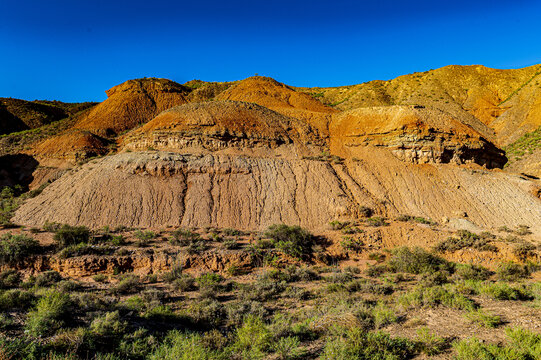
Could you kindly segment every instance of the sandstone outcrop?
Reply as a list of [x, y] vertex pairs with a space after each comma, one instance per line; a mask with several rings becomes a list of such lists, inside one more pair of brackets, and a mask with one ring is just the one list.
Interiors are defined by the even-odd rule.
[[285, 116], [256, 104], [230, 101], [214, 101], [210, 102], [182, 105], [165, 111], [142, 127], [131, 132], [124, 138], [123, 142], [126, 148], [132, 150], [146, 150], [150, 148], [162, 150], [171, 150], [183, 152], [198, 151], [215, 151], [234, 148], [242, 152], [247, 152], [259, 148], [276, 149], [282, 145], [292, 144], [303, 145], [311, 145], [323, 144], [313, 132], [311, 127], [305, 123], [296, 119]]
[[457, 164], [474, 163], [491, 168], [502, 168], [507, 160], [503, 152], [485, 139], [475, 130], [437, 109], [429, 109], [419, 106], [388, 106], [385, 107], [359, 108], [334, 115], [329, 129], [331, 149], [338, 153], [343, 153], [343, 149], [347, 148], [370, 145], [386, 147], [399, 159], [414, 163], [453, 163]]

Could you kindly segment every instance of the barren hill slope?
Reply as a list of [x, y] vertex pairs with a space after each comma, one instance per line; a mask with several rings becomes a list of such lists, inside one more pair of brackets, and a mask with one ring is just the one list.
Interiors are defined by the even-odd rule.
[[127, 81], [106, 91], [108, 99], [101, 103], [75, 124], [74, 128], [90, 131], [98, 135], [105, 136], [115, 135], [148, 121], [162, 111], [174, 106], [187, 103], [185, 96], [190, 91], [181, 85], [166, 79], [147, 78]]
[[388, 81], [373, 81], [357, 85], [328, 88], [307, 88], [299, 89], [311, 94], [325, 103], [334, 104], [337, 109], [346, 110], [362, 107], [398, 105], [422, 105], [439, 109], [450, 114], [457, 119], [475, 129], [489, 140], [494, 139], [499, 146], [505, 145], [517, 139], [524, 134], [535, 129], [541, 125], [541, 65], [519, 69], [505, 70], [493, 69], [478, 65], [468, 66], [453, 65], [433, 70], [401, 76]]
[[238, 82], [219, 94], [216, 98], [220, 100], [229, 100], [251, 102], [261, 105], [285, 115], [303, 120], [312, 125], [324, 136], [328, 135], [327, 129], [327, 125], [330, 119], [330, 115], [337, 112], [333, 108], [326, 106], [319, 101], [304, 93], [297, 91], [292, 88], [273, 79], [268, 77], [254, 76]]

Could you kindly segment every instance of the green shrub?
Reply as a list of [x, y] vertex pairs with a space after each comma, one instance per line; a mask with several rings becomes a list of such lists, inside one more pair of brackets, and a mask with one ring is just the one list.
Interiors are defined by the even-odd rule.
[[196, 242], [200, 241], [201, 238], [199, 234], [186, 229], [177, 229], [172, 233], [172, 237], [170, 241], [173, 245], [188, 246], [193, 243]]
[[479, 284], [477, 288], [478, 292], [482, 294], [490, 297], [497, 300], [527, 300], [531, 298], [526, 288], [522, 287], [513, 287], [506, 283], [500, 282], [496, 282], [494, 283], [487, 283]]
[[417, 287], [405, 294], [399, 297], [397, 300], [400, 305], [407, 307], [421, 307], [432, 308], [440, 305], [452, 308], [464, 310], [472, 310], [476, 308], [475, 303], [471, 300], [464, 296], [455, 292], [450, 291], [440, 286], [435, 286], [431, 287]]
[[70, 245], [63, 248], [58, 254], [59, 258], [66, 259], [66, 258], [75, 257], [86, 255], [99, 255], [97, 256], [106, 255], [110, 255], [115, 253], [115, 248], [110, 246], [91, 245], [83, 243], [78, 243], [80, 244]]
[[201, 336], [197, 334], [185, 333], [178, 331], [170, 331], [162, 344], [155, 349], [148, 357], [149, 360], [207, 360], [216, 358], [215, 352], [204, 346], [202, 340]]
[[19, 273], [17, 271], [12, 269], [7, 269], [9, 270], [5, 270], [0, 273], [0, 289], [5, 289], [17, 287], [21, 282], [21, 277]]
[[115, 294], [127, 294], [136, 292], [140, 289], [141, 285], [140, 280], [138, 276], [129, 274], [130, 275], [125, 275], [121, 277], [119, 282], [117, 283], [115, 287], [111, 288], [111, 291]]
[[440, 242], [436, 245], [434, 249], [439, 252], [454, 252], [466, 248], [472, 248], [481, 251], [490, 251], [495, 252], [499, 251], [497, 247], [489, 243], [490, 239], [486, 237], [482, 237], [476, 234], [470, 232], [466, 230], [460, 230], [455, 234], [459, 237], [450, 237], [446, 240]]
[[37, 337], [37, 336], [50, 335], [65, 325], [65, 321], [70, 317], [70, 300], [68, 294], [52, 291], [40, 298], [36, 306], [36, 308], [28, 313], [26, 324], [26, 329], [30, 335]]
[[468, 264], [459, 264], [456, 268], [455, 275], [459, 278], [463, 280], [486, 280], [492, 275], [491, 271], [483, 267], [478, 265]]
[[56, 271], [52, 270], [50, 270], [38, 274], [35, 278], [34, 285], [37, 287], [48, 287], [53, 285], [59, 282], [63, 279], [61, 275]]
[[40, 252], [41, 246], [40, 248], [39, 242], [34, 239], [23, 234], [15, 234], [7, 233], [0, 237], [0, 264], [4, 264], [13, 265], [22, 261]]
[[12, 289], [6, 291], [0, 292], [0, 310], [5, 311], [16, 309], [26, 309], [30, 307], [33, 303], [35, 298], [33, 294], [27, 291], [23, 290], [16, 289]]
[[90, 236], [90, 232], [88, 228], [84, 226], [72, 226], [65, 224], [56, 230], [53, 238], [59, 247], [62, 248], [72, 245], [75, 245], [81, 243], [88, 243]]
[[111, 348], [120, 340], [127, 328], [127, 322], [121, 321], [120, 314], [117, 310], [113, 312], [108, 312], [93, 319], [90, 325], [89, 330], [94, 342], [95, 342], [100, 346], [107, 346]]
[[379, 329], [385, 326], [395, 322], [398, 320], [398, 317], [393, 309], [382, 302], [378, 302], [376, 306], [372, 309], [372, 313], [374, 320], [374, 324], [377, 329]]
[[490, 314], [481, 309], [476, 310], [472, 310], [465, 314], [466, 319], [467, 319], [473, 323], [477, 324], [484, 327], [490, 328], [494, 328], [503, 323], [499, 316]]
[[298, 226], [290, 226], [283, 224], [278, 225], [273, 225], [268, 228], [264, 235], [273, 240], [274, 246], [290, 256], [298, 258], [305, 258], [312, 255], [314, 242], [314, 236], [307, 231]]
[[517, 329], [507, 328], [506, 333], [509, 340], [508, 344], [500, 345], [485, 343], [474, 337], [456, 342], [453, 345], [456, 355], [457, 360], [531, 360], [541, 358], [541, 336], [532, 332], [518, 328]]
[[386, 222], [385, 218], [379, 217], [372, 217], [367, 219], [366, 218], [365, 223], [369, 226], [376, 227], [387, 226], [390, 224]]
[[235, 341], [233, 345], [233, 350], [243, 358], [262, 358], [267, 351], [269, 350], [272, 343], [272, 336], [267, 326], [263, 322], [261, 318], [251, 316], [247, 316], [244, 320], [242, 326], [237, 329], [235, 333]]
[[357, 359], [406, 359], [412, 357], [415, 353], [415, 343], [405, 338], [392, 338], [387, 334], [380, 332], [367, 332], [358, 328], [351, 328], [342, 336], [329, 339], [325, 345], [321, 360], [328, 360]]
[[415, 274], [418, 274], [430, 272], [435, 272], [440, 270], [452, 272], [453, 266], [452, 264], [442, 258], [432, 254], [419, 247], [410, 248], [406, 247], [400, 247], [392, 252], [391, 258], [389, 261], [389, 267], [396, 272], [403, 272]]
[[223, 248], [230, 250], [238, 249], [240, 246], [237, 240], [233, 238], [228, 238], [224, 240], [222, 244]]
[[268, 315], [268, 311], [261, 303], [257, 301], [242, 300], [233, 302], [227, 304], [225, 308], [227, 321], [227, 324], [231, 326], [240, 326], [243, 322], [246, 317], [250, 316], [259, 318], [263, 318]]
[[511, 262], [507, 262], [499, 265], [496, 270], [496, 274], [499, 279], [507, 281], [516, 281], [530, 276], [530, 270], [528, 266], [515, 263]]
[[104, 282], [109, 278], [105, 275], [103, 274], [95, 274], [97, 275], [93, 276], [93, 280], [97, 282]]
[[195, 289], [195, 279], [190, 275], [186, 274], [182, 274], [181, 276], [173, 281], [173, 287], [181, 291], [190, 291]]
[[212, 288], [216, 289], [223, 280], [224, 280], [222, 276], [216, 273], [205, 273], [203, 274], [202, 274], [195, 280], [199, 287], [200, 288]]
[[351, 236], [344, 236], [342, 240], [340, 242], [341, 247], [346, 251], [362, 252], [360, 251], [362, 251], [364, 247], [364, 243], [361, 239], [355, 238]]
[[442, 353], [448, 348], [450, 344], [446, 339], [439, 336], [433, 333], [426, 327], [423, 327], [417, 330], [417, 339], [416, 337], [417, 348], [422, 352], [429, 356], [437, 355]]
[[149, 230], [145, 231], [137, 230], [135, 233], [136, 241], [136, 245], [140, 247], [145, 247], [143, 246], [149, 245], [147, 244], [158, 236], [155, 232]]
[[214, 299], [206, 299], [192, 303], [182, 312], [186, 318], [190, 319], [194, 326], [201, 328], [210, 329], [219, 327], [224, 321], [226, 317], [226, 313], [223, 305]]
[[271, 348], [275, 353], [279, 360], [283, 360], [296, 359], [301, 357], [304, 353], [303, 349], [300, 346], [300, 342], [298, 338], [293, 336], [289, 336], [285, 337], [282, 337], [277, 340], [273, 344]]

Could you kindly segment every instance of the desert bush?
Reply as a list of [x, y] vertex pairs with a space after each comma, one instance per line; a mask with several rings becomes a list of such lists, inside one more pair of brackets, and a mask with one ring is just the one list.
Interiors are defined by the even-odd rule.
[[139, 290], [141, 286], [141, 283], [139, 277], [135, 275], [128, 274], [121, 277], [119, 282], [112, 288], [111, 287], [111, 292], [115, 294], [128, 294], [133, 293]]
[[537, 247], [533, 244], [528, 242], [520, 242], [513, 247], [513, 253], [516, 257], [522, 261], [524, 261], [529, 257], [534, 255]]
[[226, 317], [226, 311], [221, 303], [213, 299], [204, 299], [204, 300], [192, 303], [182, 312], [186, 318], [190, 319], [193, 325], [199, 328], [215, 328], [221, 325], [224, 321]]
[[410, 248], [406, 247], [403, 247], [393, 250], [391, 258], [389, 261], [389, 267], [396, 272], [403, 272], [417, 274], [440, 271], [439, 270], [452, 272], [453, 264], [447, 261], [442, 258], [430, 253], [419, 247]]
[[388, 272], [392, 271], [391, 267], [389, 265], [385, 264], [376, 264], [378, 265], [373, 265], [368, 267], [365, 271], [366, 275], [372, 277], [378, 277]]
[[365, 220], [365, 223], [369, 226], [376, 227], [387, 226], [390, 224], [386, 222], [385, 218], [379, 217], [370, 217]]
[[277, 297], [280, 294], [286, 289], [286, 285], [285, 281], [259, 280], [254, 283], [248, 284], [243, 284], [240, 288], [240, 296], [245, 299], [251, 301], [267, 301]]
[[429, 356], [437, 355], [443, 353], [450, 345], [446, 339], [439, 336], [433, 333], [426, 327], [422, 327], [416, 331], [417, 335], [416, 340], [418, 350], [424, 353]]
[[269, 311], [258, 301], [241, 300], [226, 304], [225, 308], [227, 321], [227, 325], [232, 326], [240, 326], [243, 322], [246, 316], [252, 316], [260, 318], [263, 318], [268, 315]]
[[236, 329], [235, 335], [235, 339], [233, 346], [234, 351], [242, 357], [240, 358], [262, 358], [269, 349], [272, 343], [272, 337], [268, 328], [260, 318], [252, 316], [247, 316], [240, 327]]
[[428, 287], [442, 285], [449, 282], [448, 281], [449, 273], [446, 271], [435, 271], [437, 272], [429, 273], [422, 273], [418, 283], [421, 286]]
[[312, 252], [313, 252], [312, 247], [314, 244], [314, 236], [307, 231], [298, 226], [290, 226], [282, 224], [280, 225], [273, 225], [268, 228], [264, 235], [273, 240], [274, 246], [290, 256], [298, 258], [305, 258], [311, 256]]
[[191, 231], [187, 229], [178, 229], [173, 232], [172, 233], [172, 237], [170, 241], [173, 245], [188, 246], [193, 243], [196, 242], [200, 241], [201, 238], [199, 234], [195, 232]]
[[374, 324], [377, 329], [379, 329], [385, 326], [395, 322], [398, 320], [398, 317], [393, 309], [384, 303], [380, 301], [376, 305], [372, 310], [372, 315], [374, 319]]
[[502, 282], [495, 282], [493, 283], [486, 283], [478, 284], [476, 289], [480, 294], [485, 295], [494, 299], [499, 300], [527, 300], [531, 299], [531, 296], [525, 287], [518, 286], [516, 287], [510, 286], [509, 284]]
[[216, 273], [205, 273], [197, 277], [195, 281], [200, 289], [210, 288], [215, 290], [219, 290], [220, 284], [225, 279], [220, 275]]
[[90, 324], [89, 331], [96, 348], [101, 348], [105, 346], [113, 349], [116, 347], [117, 343], [122, 337], [126, 330], [128, 325], [127, 321], [122, 321], [118, 311], [111, 312], [108, 312], [102, 315], [95, 317]]
[[330, 226], [332, 230], [340, 230], [350, 225], [350, 222], [346, 221], [343, 222], [338, 220], [334, 220], [330, 222], [329, 221], [329, 226]]
[[528, 266], [515, 263], [511, 262], [505, 262], [507, 263], [502, 263], [497, 267], [496, 272], [497, 277], [502, 280], [509, 281], [516, 281], [530, 276], [530, 270]]
[[5, 311], [16, 309], [26, 309], [30, 307], [33, 303], [35, 299], [34, 295], [30, 292], [24, 290], [14, 289], [9, 290], [0, 292], [0, 310]]
[[52, 291], [49, 292], [39, 299], [35, 309], [29, 312], [27, 316], [26, 329], [30, 335], [37, 337], [51, 334], [65, 325], [65, 321], [70, 317], [70, 304], [71, 304], [68, 294]]
[[168, 333], [164, 340], [148, 357], [149, 360], [207, 360], [216, 358], [216, 354], [211, 350], [203, 346], [201, 335], [190, 333], [184, 333], [176, 330]]
[[106, 275], [102, 274], [97, 274], [93, 276], [93, 280], [97, 282], [104, 282], [109, 278]]
[[38, 274], [35, 278], [34, 285], [37, 287], [48, 287], [53, 285], [63, 280], [62, 276], [56, 271], [52, 270], [50, 270]]
[[274, 352], [279, 360], [283, 360], [296, 359], [301, 357], [305, 353], [303, 349], [301, 348], [299, 338], [292, 336], [288, 336], [286, 337], [282, 337], [280, 338], [272, 344], [271, 348]]
[[352, 251], [359, 252], [363, 250], [364, 244], [362, 240], [351, 236], [343, 236], [343, 238], [340, 242], [341, 247], [346, 251]]
[[148, 245], [148, 243], [157, 238], [158, 235], [154, 232], [149, 230], [145, 231], [137, 230], [135, 233], [136, 241], [136, 245], [139, 247], [143, 247]]
[[468, 264], [458, 264], [455, 272], [455, 276], [463, 280], [486, 280], [492, 275], [491, 271], [483, 267], [478, 265]]
[[41, 248], [38, 241], [23, 234], [15, 234], [7, 233], [0, 237], [0, 264], [6, 264], [13, 265], [22, 261], [29, 257], [38, 253]]
[[68, 293], [73, 292], [78, 290], [82, 288], [81, 284], [76, 281], [70, 279], [68, 280], [63, 280], [57, 283], [56, 286], [57, 290], [61, 292]]
[[110, 255], [115, 253], [116, 248], [109, 246], [91, 245], [84, 243], [78, 243], [80, 244], [70, 245], [65, 247], [60, 251], [58, 253], [59, 258], [66, 259], [66, 258], [75, 257], [86, 255], [99, 255], [97, 256], [106, 255]]
[[222, 228], [221, 233], [225, 236], [241, 236], [245, 234], [241, 231], [237, 229], [227, 228], [223, 229]]
[[432, 308], [440, 305], [443, 306], [463, 310], [472, 310], [476, 308], [476, 306], [474, 302], [466, 297], [456, 292], [450, 291], [440, 286], [435, 286], [426, 288], [419, 286], [401, 296], [397, 299], [397, 303], [407, 308], [409, 307]]
[[7, 269], [9, 270], [5, 270], [0, 273], [0, 289], [7, 289], [17, 287], [21, 282], [21, 277], [19, 273], [15, 270], [11, 269]]
[[173, 282], [173, 287], [178, 290], [183, 291], [190, 291], [195, 289], [195, 280], [191, 275], [187, 274], [182, 274], [180, 277], [176, 278]]
[[489, 243], [490, 239], [486, 237], [482, 237], [476, 234], [470, 232], [466, 230], [460, 230], [455, 234], [459, 237], [450, 237], [445, 240], [438, 243], [434, 248], [435, 251], [440, 252], [454, 252], [461, 249], [466, 248], [472, 248], [481, 251], [488, 251], [497, 252], [499, 248]]
[[358, 328], [351, 328], [342, 336], [330, 338], [325, 345], [321, 359], [326, 360], [357, 359], [406, 359], [412, 357], [415, 353], [415, 343], [404, 338], [392, 338], [387, 334], [380, 332], [367, 332]]
[[537, 359], [541, 358], [541, 335], [519, 328], [509, 328], [505, 330], [509, 342], [499, 345], [482, 342], [478, 339], [474, 337], [459, 341], [453, 344], [457, 360], [491, 360], [495, 359], [500, 360], [524, 360]]
[[62, 225], [56, 230], [53, 238], [59, 247], [62, 248], [66, 247], [70, 245], [75, 245], [81, 243], [88, 243], [90, 236], [90, 232], [88, 228], [84, 226], [72, 226], [65, 224]]
[[501, 318], [497, 315], [493, 315], [481, 309], [475, 309], [477, 310], [472, 310], [465, 314], [464, 316], [470, 321], [481, 326], [489, 328], [494, 328], [501, 324], [502, 322]]
[[238, 249], [240, 246], [237, 240], [233, 238], [228, 238], [224, 240], [222, 244], [223, 248], [230, 250]]

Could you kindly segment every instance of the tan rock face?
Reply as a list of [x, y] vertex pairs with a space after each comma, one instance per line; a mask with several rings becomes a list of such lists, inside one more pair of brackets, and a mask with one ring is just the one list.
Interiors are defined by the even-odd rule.
[[345, 194], [340, 182], [334, 175], [334, 171], [327, 163], [303, 160], [291, 161], [275, 159], [205, 155], [182, 155], [170, 153], [125, 153], [104, 158], [84, 165], [81, 169], [61, 178], [46, 188], [41, 199], [35, 198], [27, 202], [13, 220], [19, 223], [42, 225], [47, 221], [84, 224], [93, 227], [124, 225], [138, 227], [185, 226], [215, 226], [245, 229], [262, 229], [274, 223], [294, 223], [313, 228], [320, 227], [332, 219], [346, 213], [353, 204]]
[[417, 164], [428, 163], [452, 163], [459, 164], [474, 163], [491, 168], [502, 168], [506, 161], [504, 152], [497, 148], [469, 126], [465, 125], [439, 110], [426, 108], [418, 106], [390, 106], [386, 107], [361, 108], [334, 115], [329, 129], [331, 149], [338, 153], [343, 152], [343, 148], [372, 145], [386, 147], [399, 159]]

